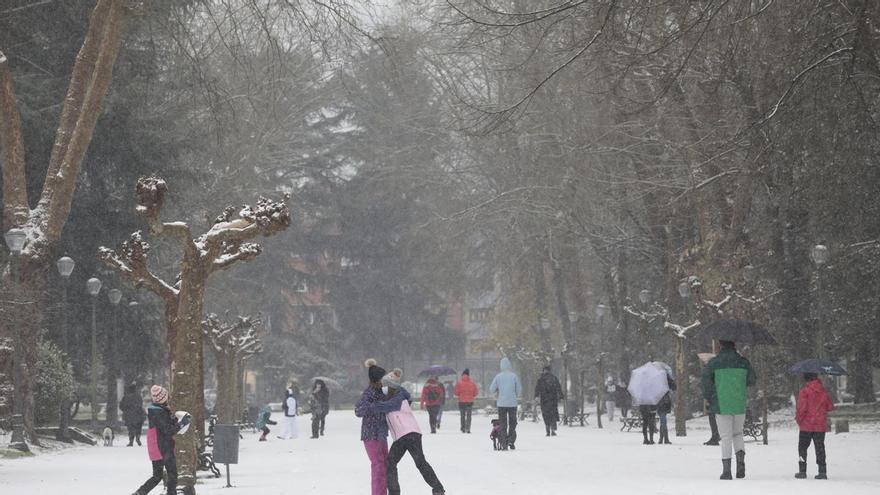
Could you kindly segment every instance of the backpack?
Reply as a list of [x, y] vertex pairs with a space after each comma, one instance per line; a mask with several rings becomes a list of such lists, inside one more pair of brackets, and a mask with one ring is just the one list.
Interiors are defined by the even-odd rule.
[[435, 402], [439, 401], [440, 397], [439, 398], [439, 393], [436, 386], [431, 386], [428, 391], [426, 396], [428, 402]]

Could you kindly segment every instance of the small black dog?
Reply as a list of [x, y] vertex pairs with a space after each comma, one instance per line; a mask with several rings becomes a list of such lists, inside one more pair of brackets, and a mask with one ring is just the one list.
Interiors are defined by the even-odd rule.
[[501, 450], [500, 439], [501, 431], [501, 427], [499, 419], [491, 419], [492, 429], [490, 433], [490, 438], [492, 441], [493, 446], [493, 450]]

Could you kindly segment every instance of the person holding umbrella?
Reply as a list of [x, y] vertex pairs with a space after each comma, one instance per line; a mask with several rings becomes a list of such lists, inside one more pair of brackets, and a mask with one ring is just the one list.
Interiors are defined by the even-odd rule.
[[755, 384], [756, 376], [749, 360], [739, 354], [733, 341], [720, 340], [720, 353], [708, 362], [703, 372], [701, 382], [703, 395], [709, 404], [709, 413], [715, 413], [721, 439], [722, 461], [723, 471], [719, 479], [732, 480], [731, 460], [734, 449], [736, 457], [736, 478], [745, 478], [743, 425], [744, 425], [747, 400], [747, 387]]
[[420, 408], [427, 409], [429, 416], [429, 422], [432, 434], [435, 434], [439, 424], [439, 416], [445, 401], [445, 389], [443, 385], [439, 383], [436, 376], [431, 376], [422, 389], [420, 400]]
[[814, 479], [827, 480], [825, 447], [824, 442], [828, 420], [827, 415], [833, 408], [833, 402], [818, 375], [822, 373], [837, 375], [845, 374], [845, 370], [835, 363], [816, 360], [809, 360], [798, 363], [793, 367], [791, 371], [801, 372], [805, 383], [801, 389], [798, 398], [795, 418], [800, 430], [798, 447], [799, 459], [799, 471], [795, 474], [795, 478], [806, 479], [807, 461], [807, 450], [812, 442], [815, 450], [818, 473]]

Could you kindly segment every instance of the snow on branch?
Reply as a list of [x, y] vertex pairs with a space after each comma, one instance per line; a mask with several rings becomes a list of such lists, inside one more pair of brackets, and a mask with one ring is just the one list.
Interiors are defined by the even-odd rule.
[[211, 229], [197, 240], [196, 244], [211, 265], [212, 270], [223, 270], [238, 261], [247, 261], [261, 254], [261, 247], [256, 243], [244, 242], [259, 236], [269, 236], [286, 229], [290, 224], [290, 213], [287, 203], [289, 195], [285, 194], [282, 200], [278, 201], [260, 197], [255, 206], [245, 205], [238, 211], [238, 218], [232, 219], [236, 208], [228, 207], [216, 219]]
[[98, 258], [107, 266], [114, 269], [126, 277], [137, 287], [144, 286], [164, 299], [176, 296], [177, 290], [162, 280], [150, 271], [147, 266], [147, 256], [151, 246], [143, 239], [141, 231], [135, 232], [115, 250], [102, 246], [98, 250]]
[[669, 321], [664, 322], [664, 328], [668, 329], [673, 331], [677, 337], [682, 339], [686, 338], [688, 332], [702, 325], [702, 323], [698, 320], [689, 325], [683, 326], [669, 322]]
[[203, 332], [210, 342], [213, 349], [217, 354], [231, 356], [241, 360], [262, 351], [262, 343], [256, 334], [262, 325], [261, 318], [244, 315], [239, 315], [234, 318], [229, 318], [228, 312], [223, 320], [215, 313], [209, 313], [201, 324]]

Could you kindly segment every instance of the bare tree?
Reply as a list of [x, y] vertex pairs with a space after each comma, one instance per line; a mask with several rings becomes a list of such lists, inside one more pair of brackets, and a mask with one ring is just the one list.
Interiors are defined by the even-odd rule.
[[215, 412], [221, 423], [234, 423], [240, 419], [244, 402], [243, 376], [244, 370], [244, 361], [253, 355], [262, 352], [262, 343], [256, 334], [261, 325], [261, 319], [238, 315], [232, 318], [227, 314], [223, 320], [217, 315], [211, 312], [202, 323], [203, 332], [208, 339], [216, 359], [218, 388]]

